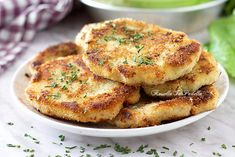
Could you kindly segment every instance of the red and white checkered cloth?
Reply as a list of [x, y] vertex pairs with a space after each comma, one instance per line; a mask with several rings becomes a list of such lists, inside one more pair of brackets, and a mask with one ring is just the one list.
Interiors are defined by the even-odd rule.
[[37, 31], [42, 29], [60, 20], [71, 10], [72, 6], [72, 0], [0, 0], [0, 74], [15, 60], [17, 56], [25, 50], [34, 37]]

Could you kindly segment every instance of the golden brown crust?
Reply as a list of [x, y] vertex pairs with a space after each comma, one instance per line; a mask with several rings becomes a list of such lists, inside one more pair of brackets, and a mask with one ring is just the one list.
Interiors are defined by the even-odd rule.
[[219, 95], [217, 89], [212, 85], [200, 88], [197, 92], [192, 95], [187, 96], [183, 96], [168, 100], [162, 101], [158, 101], [155, 99], [149, 99], [150, 102], [142, 101], [133, 106], [128, 107], [124, 107], [119, 113], [115, 119], [110, 122], [118, 127], [123, 128], [129, 128], [144, 127], [149, 126], [158, 125], [165, 121], [172, 121], [180, 119], [203, 112], [211, 110], [215, 108], [218, 100]]
[[198, 62], [191, 72], [178, 79], [170, 81], [164, 82], [166, 83], [155, 86], [146, 86], [148, 85], [142, 86], [147, 94], [151, 96], [168, 97], [173, 97], [183, 95], [185, 94], [194, 92], [204, 85], [208, 85], [213, 83], [217, 80], [219, 76], [219, 72], [216, 61], [215, 60], [213, 56], [210, 53], [203, 51]]
[[86, 40], [86, 38], [87, 32], [90, 31], [91, 28], [95, 26], [95, 24], [86, 24], [88, 25], [84, 25], [78, 34], [76, 35], [75, 42], [79, 47], [83, 47], [84, 46], [84, 42], [82, 42]]
[[78, 44], [82, 46], [84, 50], [83, 59], [85, 63], [90, 69], [94, 73], [109, 79], [133, 85], [140, 84], [156, 85], [171, 80], [173, 80], [191, 71], [191, 70], [198, 60], [201, 53], [200, 44], [194, 40], [190, 40], [185, 33], [165, 29], [155, 25], [147, 24], [143, 22], [129, 19], [117, 19], [112, 21], [108, 21], [94, 25], [87, 31], [84, 41], [79, 40]]
[[167, 63], [173, 66], [181, 66], [192, 61], [190, 57], [192, 55], [196, 52], [200, 51], [200, 44], [194, 41], [192, 42], [188, 45], [182, 46], [178, 48], [177, 53], [175, 53], [171, 55], [168, 57], [167, 58], [166, 63]]
[[63, 57], [71, 55], [75, 55], [81, 53], [81, 47], [77, 46], [75, 43], [71, 42], [64, 42], [66, 43], [62, 43], [55, 45], [51, 46], [40, 52], [31, 60], [29, 64], [30, 64], [30, 70], [32, 73], [36, 71], [39, 66], [45, 63], [53, 60], [59, 57]]
[[206, 86], [204, 87], [203, 87], [195, 93], [196, 94], [192, 96], [193, 104], [193, 106], [191, 110], [191, 114], [194, 115], [198, 114], [202, 112], [208, 111], [214, 109], [216, 106], [217, 100], [218, 102], [219, 93], [216, 89], [215, 87], [211, 86]]
[[[111, 81], [92, 74], [87, 67], [83, 63], [80, 54], [75, 56], [69, 56], [48, 62], [38, 67], [37, 71], [32, 78], [30, 83], [25, 92], [30, 103], [37, 109], [44, 114], [55, 117], [82, 122], [98, 122], [114, 118], [122, 107], [125, 101], [132, 103], [134, 103], [139, 100], [138, 94], [139, 88], [125, 85], [121, 83]], [[127, 99], [133, 94], [131, 101]]]

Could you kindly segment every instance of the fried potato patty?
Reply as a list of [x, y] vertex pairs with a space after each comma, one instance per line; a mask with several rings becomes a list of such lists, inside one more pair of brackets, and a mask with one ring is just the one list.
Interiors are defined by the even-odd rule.
[[90, 69], [95, 74], [109, 79], [131, 85], [141, 85], [139, 84], [155, 85], [163, 83], [167, 81], [176, 79], [185, 74], [190, 72], [197, 62], [200, 56], [201, 52], [200, 44], [196, 41], [189, 39], [185, 33], [162, 28], [156, 25], [148, 24], [143, 22], [125, 18], [124, 18], [98, 23], [89, 28], [81, 44], [80, 40], [75, 41], [84, 48], [83, 58], [84, 62]]
[[87, 34], [88, 35], [87, 31], [88, 32], [97, 24], [93, 23], [90, 23], [92, 24], [87, 24], [83, 26], [79, 33], [76, 35], [75, 42], [78, 46], [82, 48], [82, 47], [86, 46], [84, 44], [86, 43], [84, 42], [86, 38]]
[[77, 46], [75, 43], [71, 42], [64, 42], [66, 43], [61, 43], [51, 46], [40, 52], [31, 60], [29, 64], [30, 72], [33, 73], [36, 71], [39, 66], [45, 63], [53, 60], [59, 57], [64, 57], [66, 56], [80, 54], [81, 52], [81, 47]]
[[147, 101], [141, 101], [133, 106], [123, 108], [114, 120], [110, 122], [120, 128], [128, 128], [145, 127], [149, 126], [158, 125], [165, 121], [172, 121], [184, 118], [189, 116], [198, 114], [202, 112], [208, 111], [214, 109], [218, 100], [219, 95], [217, 89], [213, 85], [209, 85], [201, 88], [196, 92], [192, 95], [188, 96], [183, 96], [168, 100], [163, 101], [159, 101], [152, 99]]
[[207, 52], [203, 51], [198, 62], [191, 72], [178, 79], [170, 81], [167, 81], [166, 83], [154, 86], [142, 86], [146, 94], [150, 96], [171, 97], [182, 95], [189, 93], [195, 92], [197, 90], [201, 87], [205, 85], [209, 85], [213, 83], [217, 80], [219, 76], [219, 72], [216, 61], [212, 55]]
[[81, 122], [98, 122], [113, 119], [119, 112], [126, 100], [132, 103], [138, 102], [140, 96], [138, 88], [129, 86], [103, 78], [93, 74], [85, 65], [82, 60], [81, 55], [77, 55], [75, 56], [71, 56], [60, 58], [56, 60], [48, 62], [39, 66], [36, 72], [31, 79], [31, 81], [25, 91], [26, 96], [30, 103], [32, 105], [42, 113], [54, 117]]

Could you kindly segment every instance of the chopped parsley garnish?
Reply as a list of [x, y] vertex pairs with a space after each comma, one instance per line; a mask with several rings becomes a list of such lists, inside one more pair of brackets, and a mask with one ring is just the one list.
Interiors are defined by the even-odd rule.
[[164, 146], [162, 148], [166, 150], [169, 150], [169, 148]]
[[80, 147], [80, 153], [84, 153], [85, 152], [85, 148], [81, 146]]
[[233, 145], [231, 146], [235, 148], [235, 145]]
[[64, 141], [65, 140], [65, 136], [64, 135], [60, 135], [58, 136], [60, 139], [60, 141]]
[[188, 146], [192, 146], [194, 143], [192, 143]]
[[215, 156], [221, 157], [222, 155], [221, 154], [217, 152], [218, 153], [215, 152], [211, 153]]
[[154, 155], [155, 157], [159, 157], [158, 153], [157, 153], [156, 149], [151, 149], [145, 153], [149, 155]]
[[33, 140], [35, 142], [33, 143], [39, 144], [41, 142], [37, 140], [37, 139], [26, 133], [25, 132], [24, 136], [29, 138]]
[[144, 56], [140, 57], [139, 64], [140, 65], [152, 65], [153, 64], [151, 60], [146, 57], [142, 57]]
[[152, 36], [153, 34], [153, 33], [149, 31], [147, 32], [148, 36]]
[[68, 63], [67, 66], [71, 68], [73, 67], [72, 63]]
[[100, 154], [95, 155], [98, 157], [102, 157], [102, 155]]
[[51, 97], [54, 99], [58, 99], [61, 98], [61, 95], [58, 91], [57, 93], [49, 95]]
[[22, 151], [27, 152], [31, 152], [32, 153], [36, 151], [33, 149], [25, 149]]
[[51, 144], [55, 144], [60, 146], [64, 144], [62, 143], [51, 142], [53, 143]]
[[139, 67], [141, 65], [152, 65], [153, 63], [148, 57], [140, 56], [138, 57], [134, 55], [132, 59], [134, 61], [132, 62], [138, 63]]
[[21, 146], [20, 145], [8, 144], [7, 143], [7, 147], [13, 147], [20, 148]]
[[71, 73], [70, 81], [72, 82], [76, 80], [77, 80], [77, 72], [73, 71]]
[[114, 157], [114, 155], [110, 153], [109, 156], [110, 157]]
[[66, 90], [69, 88], [65, 85], [64, 84], [61, 88], [61, 89]]
[[61, 76], [66, 76], [66, 73], [65, 72], [61, 72]]
[[11, 122], [10, 122], [6, 123], [11, 126], [15, 124]]
[[183, 154], [181, 155], [180, 156], [180, 157], [184, 157], [184, 154]]
[[127, 34], [129, 30], [127, 27], [122, 27], [123, 31]]
[[131, 153], [131, 149], [130, 148], [126, 146], [124, 147], [116, 143], [114, 147], [114, 149], [116, 152], [120, 152], [122, 154], [127, 154]]
[[98, 146], [93, 149], [94, 150], [102, 149], [111, 147], [111, 145], [103, 144], [102, 144]]
[[117, 41], [118, 41], [120, 45], [126, 43], [126, 39], [124, 38], [118, 38]]
[[212, 127], [208, 126], [207, 130], [210, 130], [211, 128]]
[[116, 39], [112, 36], [105, 36], [104, 39], [106, 41], [110, 41]]
[[137, 56], [133, 56], [132, 60], [134, 61], [132, 62], [137, 62]]
[[123, 60], [123, 64], [128, 64], [128, 62], [126, 58], [124, 62]]
[[206, 141], [206, 138], [201, 138], [201, 141], [204, 141], [202, 142]]
[[104, 64], [104, 60], [100, 59], [98, 63], [98, 65], [103, 65]]
[[48, 86], [44, 86], [46, 87], [50, 87], [55, 88], [58, 86], [58, 83], [54, 82], [50, 82], [52, 83]]
[[227, 149], [227, 147], [224, 143], [223, 145], [222, 143], [221, 148], [226, 149]]
[[55, 82], [52, 82], [51, 85], [51, 87], [55, 88], [59, 85]]
[[197, 152], [196, 151], [192, 151], [192, 153], [197, 154]]
[[139, 146], [139, 147], [136, 152], [144, 153], [144, 149], [148, 147], [148, 145], [143, 145]]
[[105, 36], [104, 39], [106, 41], [110, 41], [111, 40], [109, 36]]
[[91, 144], [87, 144], [87, 147], [91, 146]]
[[82, 97], [85, 98], [87, 97], [87, 94], [86, 94]]
[[135, 42], [139, 40], [144, 36], [140, 34], [131, 34], [131, 39], [129, 40], [135, 41]]
[[173, 156], [176, 156], [177, 155], [177, 151], [174, 151]]
[[67, 146], [64, 148], [69, 149], [71, 149], [69, 150], [77, 148], [77, 146], [70, 146], [72, 147]]
[[138, 53], [145, 47], [142, 45], [138, 45], [134, 47], [136, 48]]
[[102, 144], [98, 146], [93, 149], [94, 150], [102, 149], [111, 147], [111, 145], [103, 144]]

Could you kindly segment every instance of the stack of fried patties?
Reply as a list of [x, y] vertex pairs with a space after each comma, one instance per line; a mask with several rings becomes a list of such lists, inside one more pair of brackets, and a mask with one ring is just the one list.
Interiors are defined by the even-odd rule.
[[30, 103], [38, 110], [42, 113], [50, 116], [68, 120], [86, 123], [88, 122], [95, 123], [103, 122], [122, 128], [131, 128], [158, 125], [164, 122], [173, 121], [214, 109], [216, 106], [219, 95], [217, 90], [213, 84], [218, 78], [219, 72], [215, 59], [207, 52], [202, 50], [201, 46], [197, 41], [189, 39], [185, 33], [174, 31], [140, 21], [123, 18], [84, 26], [76, 37], [75, 43], [64, 43], [53, 46], [38, 54], [30, 63], [30, 67], [32, 75], [31, 81], [26, 89], [26, 95]]

